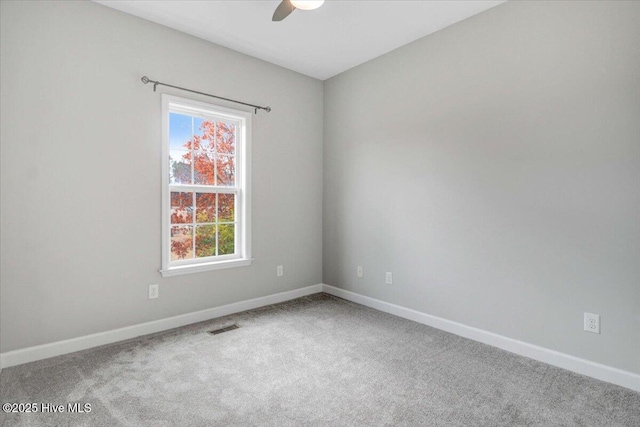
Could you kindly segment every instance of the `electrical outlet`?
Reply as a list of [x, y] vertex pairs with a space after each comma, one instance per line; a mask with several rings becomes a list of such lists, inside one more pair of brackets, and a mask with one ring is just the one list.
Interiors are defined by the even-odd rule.
[[284, 274], [283, 265], [278, 265], [277, 268], [277, 277], [282, 277]]
[[153, 285], [149, 285], [148, 294], [148, 298], [151, 299], [155, 299], [159, 297], [159, 285], [157, 284], [151, 284]]
[[584, 312], [584, 330], [590, 332], [600, 334], [600, 316], [597, 314], [588, 313]]
[[390, 272], [386, 272], [386, 284], [391, 285], [393, 282], [392, 273]]
[[361, 266], [357, 266], [357, 277], [362, 278], [363, 276], [363, 267]]

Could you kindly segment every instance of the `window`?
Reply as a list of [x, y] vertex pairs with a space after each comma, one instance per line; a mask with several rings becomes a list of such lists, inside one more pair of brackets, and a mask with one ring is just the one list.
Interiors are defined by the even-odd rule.
[[163, 277], [247, 265], [251, 263], [250, 251], [249, 196], [249, 154], [251, 114], [210, 104], [167, 95], [163, 95], [163, 176], [162, 221], [163, 225], [162, 270]]

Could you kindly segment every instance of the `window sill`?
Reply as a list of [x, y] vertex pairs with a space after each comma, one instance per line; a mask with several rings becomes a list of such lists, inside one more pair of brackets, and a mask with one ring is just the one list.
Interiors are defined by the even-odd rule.
[[188, 265], [172, 267], [167, 269], [159, 270], [163, 278], [164, 277], [171, 277], [181, 275], [197, 273], [215, 270], [246, 266], [251, 265], [252, 259], [232, 259], [234, 260], [220, 261], [209, 263]]

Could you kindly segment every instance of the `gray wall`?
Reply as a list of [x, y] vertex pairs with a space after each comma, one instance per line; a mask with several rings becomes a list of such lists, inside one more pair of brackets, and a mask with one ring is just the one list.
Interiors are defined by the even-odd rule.
[[[640, 87], [640, 2], [571, 2], [509, 2], [360, 66], [324, 82], [324, 282], [379, 299], [640, 374]], [[601, 314], [602, 335], [582, 331], [583, 311]], [[384, 285], [384, 271], [394, 272], [394, 285]], [[356, 265], [364, 265], [365, 278], [356, 278]]]
[[[2, 90], [1, 169], [1, 262], [0, 351], [4, 352], [181, 314], [309, 285], [321, 282], [322, 82], [90, 2], [2, 2], [1, 10], [1, 86]], [[253, 266], [162, 279], [157, 271], [161, 266], [161, 97], [139, 81], [144, 74], [157, 79], [273, 107], [273, 112], [254, 115], [253, 164]], [[160, 299], [147, 300], [148, 284], [160, 283]], [[285, 265], [285, 277], [276, 278], [276, 264]]]

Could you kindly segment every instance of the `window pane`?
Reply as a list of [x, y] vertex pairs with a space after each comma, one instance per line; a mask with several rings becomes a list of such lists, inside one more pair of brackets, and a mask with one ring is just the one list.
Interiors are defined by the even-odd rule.
[[211, 222], [215, 222], [216, 218], [216, 193], [196, 193], [196, 222], [200, 223]]
[[193, 149], [212, 151], [214, 150], [215, 143], [214, 142], [215, 128], [215, 124], [213, 121], [200, 118], [194, 116], [194, 134], [197, 135], [198, 144]]
[[171, 224], [189, 223], [193, 222], [193, 192], [171, 192]]
[[215, 165], [215, 155], [210, 152], [194, 152], [194, 178], [195, 184], [202, 185], [214, 185]]
[[188, 142], [192, 136], [192, 118], [193, 117], [176, 113], [170, 113], [169, 120], [169, 146], [171, 150], [178, 149], [184, 150], [188, 149]]
[[218, 222], [235, 222], [235, 194], [218, 194]]
[[217, 166], [217, 185], [226, 186], [235, 186], [235, 158], [232, 156], [218, 155], [216, 160]]
[[176, 260], [193, 258], [193, 226], [171, 226], [171, 260]]
[[219, 233], [218, 240], [219, 247], [218, 250], [218, 255], [235, 254], [235, 228], [234, 224], [222, 224], [218, 226]]
[[169, 154], [169, 166], [170, 184], [191, 184], [191, 154], [189, 151], [177, 150], [171, 150]]
[[236, 127], [234, 124], [230, 123], [218, 122], [216, 134], [217, 150], [219, 153], [230, 154], [235, 154]]
[[198, 225], [196, 231], [196, 256], [201, 257], [216, 256], [216, 225]]

